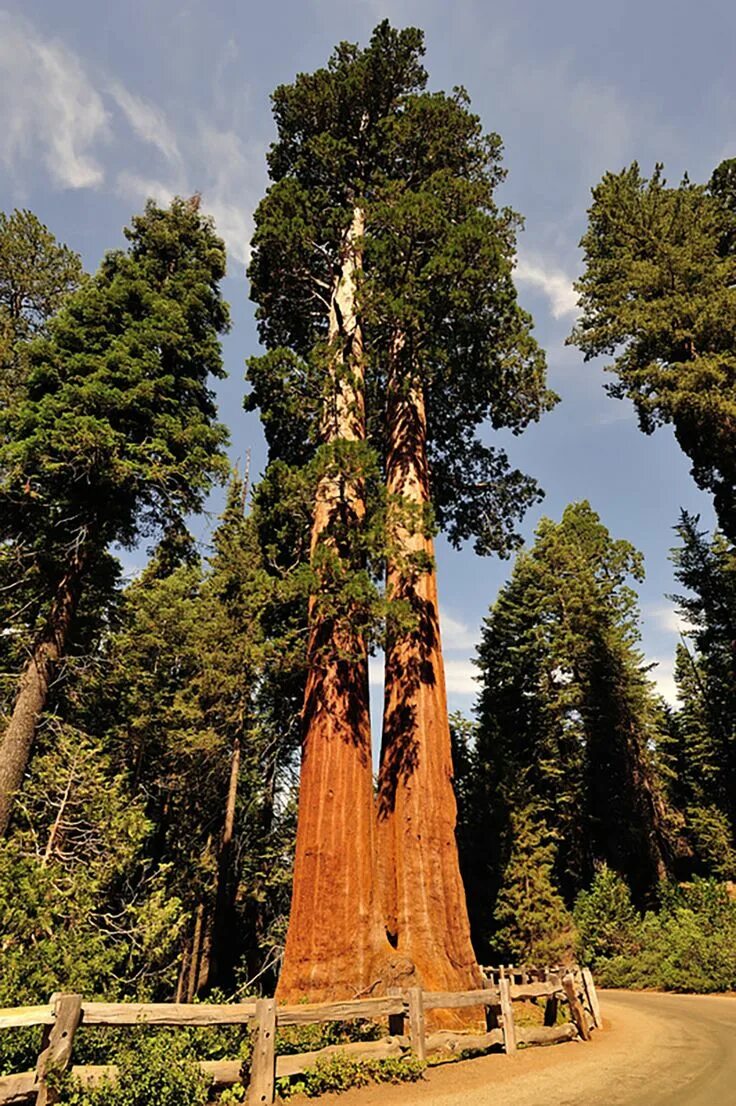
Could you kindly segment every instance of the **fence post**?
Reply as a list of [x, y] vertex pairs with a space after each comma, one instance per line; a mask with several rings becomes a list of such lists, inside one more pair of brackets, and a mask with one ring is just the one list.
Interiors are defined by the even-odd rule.
[[263, 998], [256, 1001], [255, 1020], [256, 1024], [248, 1098], [249, 1106], [269, 1106], [274, 1101], [275, 1087], [275, 1052], [276, 1004], [274, 999]]
[[[389, 1015], [388, 1020], [388, 1028], [390, 1036], [403, 1036], [405, 1031], [405, 1016], [403, 1012], [402, 1013]], [[387, 995], [390, 997], [401, 997], [402, 993], [401, 989], [396, 987], [387, 988]]]
[[423, 993], [421, 987], [411, 987], [408, 992], [408, 1000], [410, 1039], [412, 1050], [419, 1060], [426, 1061], [426, 1048], [425, 1025]]
[[591, 1011], [595, 1027], [599, 1029], [602, 1025], [602, 1019], [598, 997], [593, 978], [592, 973], [588, 967], [582, 968], [582, 978], [585, 991]]
[[505, 1053], [510, 1054], [515, 1053], [517, 1049], [514, 1020], [509, 981], [502, 968], [499, 980], [499, 995], [501, 1010], [501, 1022], [503, 1034]]
[[44, 1033], [41, 1053], [38, 1058], [36, 1071], [37, 1085], [37, 1106], [51, 1106], [58, 1101], [60, 1091], [54, 1080], [48, 1081], [49, 1076], [59, 1075], [68, 1069], [71, 1059], [74, 1035], [82, 1019], [82, 997], [77, 994], [56, 994], [51, 1001], [54, 1007], [54, 1022]]
[[583, 1040], [588, 1041], [591, 1039], [590, 1031], [588, 1027], [586, 1015], [582, 1005], [579, 1000], [576, 989], [574, 976], [568, 972], [563, 978], [562, 983], [570, 1009], [572, 1018], [580, 1036]]

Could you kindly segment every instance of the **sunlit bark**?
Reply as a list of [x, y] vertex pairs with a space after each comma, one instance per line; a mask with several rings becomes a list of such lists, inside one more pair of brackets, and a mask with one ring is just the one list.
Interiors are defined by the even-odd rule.
[[[276, 996], [282, 1001], [293, 1001], [305, 996], [314, 1001], [353, 995], [371, 988], [382, 975], [381, 960], [390, 950], [385, 938], [376, 889], [374, 807], [373, 799], [367, 651], [363, 637], [345, 614], [325, 614], [316, 595], [312, 596], [309, 615], [308, 671], [303, 716], [303, 745], [292, 905], [284, 958]], [[342, 270], [332, 293], [329, 324], [329, 352], [332, 359], [332, 386], [325, 402], [322, 442], [361, 442], [365, 437], [362, 334], [355, 301], [363, 225], [362, 211], [356, 209], [347, 240]], [[312, 556], [325, 547], [339, 556], [344, 555], [333, 533], [361, 526], [365, 516], [364, 482], [333, 473], [322, 477], [317, 488], [312, 531]]]
[[387, 589], [392, 600], [403, 600], [413, 617], [411, 629], [393, 631], [387, 644], [383, 733], [378, 799], [379, 879], [388, 933], [399, 954], [413, 962], [417, 981], [428, 990], [460, 990], [483, 985], [470, 940], [470, 929], [455, 837], [456, 805], [453, 789], [451, 747], [432, 543], [425, 524], [429, 500], [425, 405], [420, 386], [407, 383], [396, 371], [389, 383], [387, 476], [390, 546], [387, 574]]

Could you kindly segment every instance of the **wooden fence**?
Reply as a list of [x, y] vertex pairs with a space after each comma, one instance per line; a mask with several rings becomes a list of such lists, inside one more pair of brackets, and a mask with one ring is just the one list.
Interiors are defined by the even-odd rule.
[[[601, 1026], [601, 1016], [592, 976], [588, 969], [513, 968], [484, 968], [485, 987], [464, 992], [427, 992], [417, 987], [385, 996], [319, 1004], [282, 1005], [269, 998], [239, 1004], [127, 1003], [86, 1002], [79, 994], [57, 994], [45, 1005], [0, 1010], [0, 1029], [44, 1026], [41, 1050], [35, 1071], [0, 1078], [0, 1104], [35, 1095], [37, 1106], [51, 1106], [56, 1100], [55, 1080], [49, 1076], [70, 1070], [86, 1083], [114, 1077], [117, 1070], [112, 1066], [71, 1066], [74, 1036], [79, 1026], [184, 1026], [188, 1027], [250, 1025], [254, 1031], [248, 1095], [249, 1106], [266, 1106], [274, 1101], [275, 1081], [311, 1069], [319, 1058], [339, 1055], [379, 1059], [412, 1054], [423, 1061], [429, 1053], [479, 1051], [501, 1044], [506, 1053], [514, 1053], [518, 1046], [576, 1039], [590, 1040], [591, 1029]], [[349, 1020], [376, 1020], [388, 1018], [389, 1036], [376, 1041], [347, 1043], [295, 1055], [276, 1055], [276, 1033], [279, 1028]], [[486, 1012], [486, 1032], [477, 1035], [451, 1029], [426, 1034], [425, 1011], [483, 1007]], [[202, 1061], [200, 1066], [216, 1088], [241, 1081], [242, 1061]], [[544, 1025], [524, 1027], [514, 1023], [513, 1001], [545, 1001]], [[558, 1025], [558, 1004], [567, 1003], [570, 1020]]]

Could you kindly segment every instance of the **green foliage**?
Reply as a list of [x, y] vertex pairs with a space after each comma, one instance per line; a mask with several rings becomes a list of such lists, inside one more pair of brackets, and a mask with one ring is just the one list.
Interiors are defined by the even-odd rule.
[[[333, 351], [326, 347], [332, 293], [345, 258], [347, 230], [358, 207], [366, 223], [358, 245], [357, 304], [362, 336], [369, 446], [374, 458], [363, 457], [360, 475], [369, 484], [371, 468], [383, 463], [388, 396], [387, 350], [402, 363], [395, 375], [407, 387], [419, 381], [428, 409], [427, 443], [432, 471], [434, 518], [456, 544], [474, 537], [481, 552], [506, 551], [517, 543], [514, 527], [520, 515], [540, 494], [535, 482], [511, 469], [505, 453], [482, 442], [475, 432], [485, 420], [518, 432], [557, 400], [545, 387], [544, 357], [531, 335], [531, 320], [517, 305], [512, 277], [518, 216], [495, 204], [494, 191], [503, 177], [499, 136], [485, 135], [462, 90], [448, 94], [425, 92], [423, 33], [413, 28], [394, 30], [386, 20], [376, 28], [366, 48], [340, 43], [325, 67], [278, 88], [272, 97], [278, 134], [268, 156], [272, 184], [257, 210], [250, 275], [261, 337], [269, 352], [248, 364], [249, 408], [260, 407], [272, 459], [303, 465], [322, 440], [322, 417], [340, 380]], [[369, 499], [368, 520], [377, 511], [376, 540], [366, 538], [364, 551], [368, 560], [380, 550], [381, 503]]]
[[598, 982], [603, 986], [647, 988], [704, 993], [733, 990], [736, 985], [736, 904], [724, 886], [716, 881], [696, 879], [693, 883], [663, 888], [661, 909], [640, 915], [634, 910], [624, 882], [610, 871], [601, 870], [588, 893], [580, 895], [575, 907], [575, 918], [580, 932], [582, 955], [589, 960]]
[[217, 423], [208, 377], [223, 375], [218, 335], [228, 327], [228, 313], [217, 286], [225, 271], [224, 247], [192, 201], [175, 200], [166, 211], [150, 204], [126, 232], [130, 249], [108, 253], [97, 273], [73, 293], [30, 349], [27, 394], [3, 416], [0, 452], [0, 494], [3, 502], [1, 537], [24, 540], [49, 558], [55, 548], [62, 559], [74, 541], [101, 551], [112, 541], [131, 545], [143, 530], [179, 524], [183, 514], [199, 508], [214, 476], [222, 475], [224, 428]]
[[641, 919], [632, 902], [629, 889], [622, 877], [604, 863], [597, 872], [589, 890], [581, 892], [575, 903], [574, 916], [579, 935], [582, 961], [596, 965], [602, 960], [635, 954], [641, 942]]
[[277, 1092], [284, 1099], [300, 1093], [312, 1098], [327, 1093], [341, 1093], [355, 1087], [365, 1086], [372, 1082], [397, 1084], [403, 1082], [414, 1082], [422, 1078], [426, 1064], [412, 1057], [377, 1060], [352, 1058], [348, 1056], [335, 1056], [317, 1060], [313, 1069], [291, 1079], [278, 1080]]
[[734, 677], [733, 644], [736, 639], [736, 554], [731, 543], [718, 533], [711, 538], [698, 529], [699, 518], [683, 513], [678, 528], [680, 544], [673, 552], [677, 580], [687, 591], [676, 598], [682, 619], [687, 625], [688, 644], [678, 646], [675, 673], [681, 707], [672, 716], [670, 741], [665, 751], [673, 792], [682, 808], [692, 811], [692, 843], [702, 871], [729, 876], [733, 873], [734, 828], [736, 824], [736, 684]]
[[27, 372], [27, 343], [29, 339], [44, 332], [50, 319], [82, 281], [83, 273], [79, 256], [66, 246], [59, 244], [51, 233], [31, 211], [17, 209], [9, 215], [0, 211], [0, 408], [20, 399]]
[[494, 937], [494, 946], [500, 952], [518, 962], [534, 964], [556, 964], [564, 961], [575, 946], [576, 936], [571, 916], [553, 882], [553, 868], [557, 846], [543, 822], [537, 821], [532, 807], [522, 807], [511, 816], [512, 850], [495, 907], [494, 917], [497, 927]]
[[177, 1031], [166, 1033], [137, 1034], [135, 1041], [119, 1051], [114, 1058], [119, 1070], [115, 1081], [106, 1080], [97, 1086], [86, 1089], [72, 1077], [63, 1081], [60, 1106], [171, 1106], [203, 1106], [209, 1099], [207, 1078], [201, 1073], [186, 1036]]
[[464, 873], [468, 884], [476, 941], [487, 941], [493, 907], [515, 846], [514, 813], [528, 806], [528, 816], [546, 827], [558, 846], [551, 879], [569, 904], [592, 878], [597, 862], [606, 861], [626, 874], [639, 902], [654, 893], [671, 860], [670, 826], [651, 752], [664, 728], [664, 718], [638, 647], [638, 601], [629, 581], [642, 577], [642, 558], [628, 542], [613, 539], [587, 502], [567, 507], [560, 522], [541, 520], [534, 545], [518, 556], [509, 582], [503, 587], [484, 624], [478, 659], [481, 676], [477, 732], [469, 747], [468, 779], [461, 787], [461, 823], [473, 829], [461, 831]]
[[720, 879], [729, 880], [736, 878], [736, 851], [733, 838], [733, 827], [727, 815], [716, 806], [689, 806], [686, 812], [688, 829], [692, 837], [695, 853], [707, 871]]
[[660, 164], [647, 180], [636, 163], [618, 173], [607, 173], [593, 190], [588, 227], [581, 244], [585, 253], [585, 273], [576, 285], [583, 314], [570, 339], [589, 357], [615, 355], [610, 367], [619, 378], [608, 390], [616, 397], [628, 396], [636, 405], [642, 429], [649, 434], [662, 423], [672, 423], [679, 445], [692, 461], [692, 474], [698, 486], [713, 493], [720, 525], [731, 540], [736, 539], [736, 440], [732, 431], [736, 405], [736, 240], [734, 233], [733, 162], [725, 162], [716, 170], [709, 186], [693, 185], [686, 176], [676, 188], [667, 185]]

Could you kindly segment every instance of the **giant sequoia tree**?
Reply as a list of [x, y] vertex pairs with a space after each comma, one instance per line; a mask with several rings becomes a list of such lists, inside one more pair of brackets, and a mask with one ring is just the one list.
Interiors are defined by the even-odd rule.
[[580, 293], [581, 317], [570, 339], [587, 357], [616, 355], [610, 368], [619, 378], [608, 390], [617, 397], [629, 396], [637, 407], [641, 429], [650, 434], [659, 424], [672, 423], [678, 443], [692, 463], [692, 474], [699, 487], [712, 493], [720, 525], [731, 540], [736, 540], [736, 214], [736, 161], [724, 161], [715, 171], [708, 186], [693, 185], [686, 177], [678, 187], [667, 186], [659, 165], [647, 180], [636, 163], [617, 174], [607, 173], [593, 191], [588, 228], [582, 240], [586, 270], [576, 286]]
[[[273, 460], [309, 465], [313, 487], [309, 667], [304, 713], [303, 760], [293, 906], [280, 993], [317, 995], [390, 983], [394, 973], [415, 973], [428, 986], [463, 985], [476, 977], [454, 839], [455, 811], [432, 545], [437, 522], [458, 542], [474, 535], [482, 552], [507, 549], [514, 541], [514, 523], [539, 490], [475, 435], [482, 420], [519, 430], [554, 400], [544, 387], [544, 361], [530, 334], [530, 320], [517, 306], [511, 277], [517, 217], [494, 204], [494, 189], [501, 177], [499, 139], [484, 135], [461, 90], [450, 96], [426, 93], [421, 32], [395, 30], [383, 22], [365, 50], [342, 43], [325, 68], [278, 89], [273, 100], [279, 135], [268, 157], [273, 184], [257, 211], [251, 275], [266, 355], [250, 364], [253, 399], [262, 412]], [[379, 613], [388, 610], [387, 683], [379, 799], [380, 899], [375, 864], [366, 652]], [[385, 563], [387, 608], [376, 601], [375, 569]]]
[[108, 253], [95, 276], [82, 284], [27, 352], [28, 375], [22, 398], [4, 415], [0, 435], [0, 538], [33, 559], [46, 585], [46, 609], [39, 610], [34, 642], [20, 676], [15, 702], [0, 745], [0, 833], [7, 831], [13, 800], [30, 758], [35, 731], [55, 669], [63, 656], [85, 584], [98, 573], [112, 541], [130, 545], [152, 528], [176, 529], [185, 513], [199, 508], [214, 475], [222, 471], [223, 428], [217, 424], [208, 378], [222, 373], [218, 333], [226, 328], [229, 317], [218, 288], [225, 266], [224, 247], [195, 201], [176, 200], [165, 210], [150, 204], [127, 232], [129, 248]]

